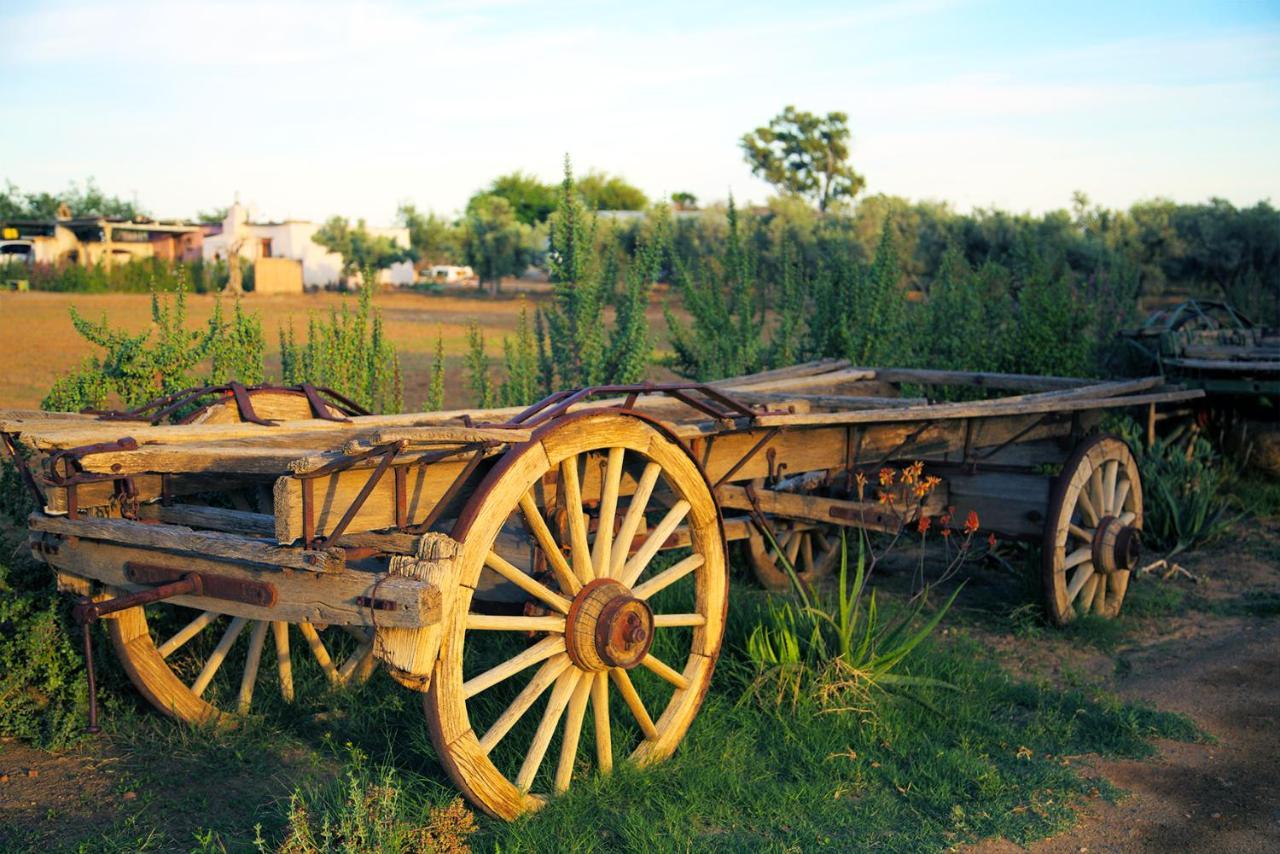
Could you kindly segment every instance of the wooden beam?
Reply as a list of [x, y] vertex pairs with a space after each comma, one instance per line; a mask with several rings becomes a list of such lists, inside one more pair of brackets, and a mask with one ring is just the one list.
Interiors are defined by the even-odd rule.
[[[937, 515], [947, 504], [947, 493], [944, 483], [932, 492], [920, 508], [912, 507], [908, 512], [898, 511], [874, 501], [853, 501], [798, 494], [777, 492], [765, 489], [756, 489], [755, 494], [760, 510], [767, 515], [883, 531], [896, 532], [901, 526], [915, 521], [921, 512], [927, 515]], [[722, 507], [748, 511], [754, 507], [745, 487], [725, 484], [717, 489], [717, 496]]]
[[[167, 567], [179, 572], [197, 572], [248, 581], [270, 583], [276, 588], [277, 600], [272, 608], [208, 597], [182, 596], [167, 600], [176, 605], [251, 619], [338, 625], [416, 628], [435, 624], [441, 620], [440, 591], [432, 585], [415, 579], [346, 569], [325, 573], [299, 572], [289, 569], [269, 570], [187, 554], [175, 554], [85, 538], [66, 538], [60, 542], [57, 553], [38, 556], [63, 573], [94, 580], [126, 592], [149, 588], [129, 581], [124, 568], [131, 562]], [[375, 611], [356, 601], [360, 597], [374, 597], [394, 606]]]
[[103, 540], [136, 546], [323, 573], [342, 570], [345, 558], [340, 550], [310, 550], [287, 548], [263, 541], [221, 532], [198, 531], [184, 526], [146, 523], [123, 519], [70, 519], [34, 513], [28, 517], [29, 530], [58, 534], [62, 536]]

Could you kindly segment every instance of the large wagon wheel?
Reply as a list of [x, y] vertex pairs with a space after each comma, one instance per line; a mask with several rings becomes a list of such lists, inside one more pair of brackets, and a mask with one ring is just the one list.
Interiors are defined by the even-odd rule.
[[1043, 583], [1048, 614], [1055, 624], [1063, 625], [1081, 614], [1093, 613], [1110, 619], [1119, 613], [1128, 586], [1130, 572], [1139, 557], [1143, 510], [1141, 483], [1136, 461], [1123, 441], [1111, 436], [1097, 436], [1081, 444], [1064, 465], [1063, 471], [1055, 481], [1046, 522], [1042, 563]]
[[[258, 683], [275, 680], [283, 700], [293, 702], [297, 685], [313, 689], [362, 682], [370, 677], [375, 663], [371, 633], [355, 626], [348, 630], [355, 638], [344, 638], [342, 630], [303, 623], [250, 620], [210, 610], [201, 611], [164, 603], [128, 609], [106, 621], [113, 648], [135, 687], [158, 709], [188, 723], [201, 724], [221, 719], [228, 712], [243, 714], [250, 712]], [[296, 638], [311, 650], [301, 654], [315, 659], [317, 668], [295, 668]], [[264, 656], [275, 666], [261, 667], [268, 633], [273, 639], [272, 651]], [[147, 611], [157, 625], [180, 627], [170, 632], [152, 627]], [[127, 591], [109, 590], [111, 595], [122, 595]], [[350, 647], [344, 655], [338, 651]]]
[[769, 519], [774, 537], [772, 541], [761, 532], [755, 532], [744, 542], [748, 564], [759, 583], [769, 590], [783, 592], [792, 589], [792, 580], [785, 567], [784, 561], [792, 567], [801, 583], [811, 587], [830, 576], [839, 564], [841, 556], [841, 532], [838, 526], [820, 523], [802, 522], [773, 517]]
[[[274, 680], [283, 699], [292, 703], [297, 690], [367, 681], [375, 665], [371, 632], [354, 626], [344, 631], [305, 623], [248, 620], [224, 614], [215, 609], [202, 611], [163, 603], [129, 609], [106, 621], [113, 648], [134, 685], [156, 708], [183, 721], [200, 724], [220, 719], [228, 712], [243, 714], [251, 711], [256, 688], [260, 682]], [[259, 415], [280, 421], [312, 418], [309, 402], [301, 392], [264, 389], [248, 392]], [[241, 420], [236, 402], [228, 397], [201, 408], [186, 419], [195, 423], [235, 423]], [[225, 494], [239, 506], [248, 510], [263, 497], [247, 488]], [[316, 667], [295, 667], [294, 657], [300, 641], [311, 650], [301, 655], [314, 659]], [[275, 666], [262, 667], [268, 634], [274, 640], [265, 656]], [[128, 591], [112, 590], [110, 595], [122, 595]]]
[[[608, 774], [619, 755], [643, 764], [668, 758], [682, 739], [703, 700], [721, 644], [727, 600], [727, 572], [723, 531], [710, 486], [690, 455], [662, 429], [631, 415], [608, 411], [563, 418], [542, 428], [531, 441], [511, 449], [482, 483], [459, 519], [452, 536], [461, 543], [455, 587], [445, 593], [442, 648], [425, 704], [433, 739], [445, 768], [463, 792], [488, 813], [509, 819], [543, 804], [550, 792], [560, 793], [593, 762], [596, 771]], [[502, 531], [524, 530], [536, 541], [549, 572], [535, 578], [497, 554], [493, 546]], [[522, 614], [499, 615], [475, 593], [483, 573], [521, 588], [528, 599]], [[663, 543], [687, 530], [689, 548], [678, 560], [655, 559]], [[554, 477], [556, 497], [548, 503], [546, 489]], [[549, 692], [541, 715], [529, 712]], [[548, 752], [558, 757], [553, 768], [543, 768]], [[583, 726], [589, 701], [594, 724]]]

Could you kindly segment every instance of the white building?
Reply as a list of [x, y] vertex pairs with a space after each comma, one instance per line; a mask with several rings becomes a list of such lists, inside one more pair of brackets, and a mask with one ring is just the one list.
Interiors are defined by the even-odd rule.
[[[288, 220], [277, 223], [249, 223], [247, 209], [237, 202], [231, 206], [219, 232], [206, 235], [203, 241], [203, 258], [207, 261], [228, 258], [232, 253], [254, 262], [260, 258], [290, 258], [301, 262], [304, 286], [310, 288], [335, 286], [343, 281], [343, 257], [315, 241], [314, 236], [323, 224], [301, 220]], [[411, 262], [401, 262], [379, 273], [379, 282], [386, 284], [413, 284], [414, 270]], [[396, 245], [405, 249], [410, 248], [409, 230], [405, 228], [378, 228], [365, 226], [372, 235], [389, 237]]]

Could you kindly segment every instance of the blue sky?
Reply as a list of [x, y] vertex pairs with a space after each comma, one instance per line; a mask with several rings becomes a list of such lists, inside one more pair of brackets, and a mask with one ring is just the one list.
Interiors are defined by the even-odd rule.
[[751, 176], [736, 145], [739, 137], [791, 103], [813, 112], [845, 111], [853, 131], [852, 160], [867, 179], [867, 191], [949, 201], [961, 210], [988, 205], [1035, 212], [1067, 205], [1075, 188], [1112, 207], [1159, 195], [1190, 202], [1220, 196], [1242, 205], [1280, 197], [1280, 3], [1007, 3], [978, 0], [907, 0], [897, 3], [629, 3], [484, 0], [427, 3], [225, 2], [0, 2], [0, 75], [6, 104], [0, 124], [0, 176], [26, 189], [57, 190], [91, 174], [106, 191], [137, 199], [159, 216], [184, 216], [241, 197], [261, 218], [348, 216], [389, 223], [400, 201], [451, 214], [494, 175], [519, 168], [555, 180], [566, 151], [578, 168], [620, 173], [654, 197], [685, 189], [707, 199], [764, 200], [770, 189]]

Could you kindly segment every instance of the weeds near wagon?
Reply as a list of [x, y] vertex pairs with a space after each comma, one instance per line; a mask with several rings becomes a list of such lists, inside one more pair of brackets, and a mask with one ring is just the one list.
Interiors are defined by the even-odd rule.
[[[793, 706], [809, 687], [825, 707], [863, 699], [870, 688], [950, 687], [943, 682], [892, 672], [935, 630], [961, 590], [957, 588], [939, 609], [922, 622], [931, 585], [923, 583], [924, 543], [934, 520], [923, 514], [924, 503], [941, 480], [923, 475], [923, 463], [917, 462], [898, 470], [886, 467], [879, 472], [878, 503], [899, 519], [896, 529], [885, 546], [876, 551], [864, 529], [857, 532], [857, 552], [851, 574], [849, 543], [842, 529], [839, 568], [834, 596], [806, 587], [769, 530], [764, 532], [792, 584], [799, 604], [769, 600], [763, 621], [754, 628], [747, 641], [747, 654], [761, 672], [754, 687], [772, 686], [775, 704], [790, 696]], [[896, 547], [912, 520], [920, 537], [919, 588], [905, 612], [890, 618], [879, 609], [874, 591], [867, 592], [867, 583], [876, 565]], [[972, 555], [972, 543], [980, 525], [976, 512], [967, 515], [957, 546], [952, 546], [952, 507], [938, 519], [947, 561], [938, 581], [949, 579]], [[866, 497], [867, 480], [860, 471], [856, 477], [859, 500]]]

